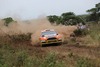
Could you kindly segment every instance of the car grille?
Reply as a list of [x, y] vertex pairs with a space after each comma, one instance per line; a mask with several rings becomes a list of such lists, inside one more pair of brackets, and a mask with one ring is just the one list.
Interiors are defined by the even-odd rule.
[[49, 38], [46, 40], [55, 40], [57, 38], [54, 37], [53, 38]]

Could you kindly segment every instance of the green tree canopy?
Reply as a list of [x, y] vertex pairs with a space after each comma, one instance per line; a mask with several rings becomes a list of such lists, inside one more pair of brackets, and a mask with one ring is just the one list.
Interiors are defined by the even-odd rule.
[[5, 21], [5, 25], [8, 26], [8, 24], [14, 21], [11, 17], [8, 17], [3, 19]]
[[91, 21], [97, 21], [97, 23], [100, 19], [100, 3], [99, 3], [95, 5], [95, 7], [88, 10], [86, 11], [90, 14], [89, 19]]
[[67, 13], [62, 13], [61, 16], [52, 15], [48, 16], [47, 16], [49, 21], [51, 22], [49, 23], [53, 23], [67, 25], [76, 25], [78, 23], [82, 22], [83, 24], [83, 20], [78, 16], [77, 16], [72, 12], [65, 12]]

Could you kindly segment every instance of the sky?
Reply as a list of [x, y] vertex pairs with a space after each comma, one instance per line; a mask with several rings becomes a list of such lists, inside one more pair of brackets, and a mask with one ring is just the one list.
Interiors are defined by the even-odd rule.
[[0, 0], [0, 18], [10, 17], [19, 18], [24, 20], [28, 19], [32, 19], [40, 17], [44, 16], [43, 17], [50, 15], [56, 15], [60, 16], [62, 13], [69, 12], [73, 12], [77, 15], [84, 14], [86, 14], [86, 10], [90, 9], [96, 6], [94, 5], [100, 2], [100, 0]]

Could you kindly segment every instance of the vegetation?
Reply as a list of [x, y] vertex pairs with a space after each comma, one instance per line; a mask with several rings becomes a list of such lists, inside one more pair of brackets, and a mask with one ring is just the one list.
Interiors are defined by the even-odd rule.
[[100, 19], [100, 3], [99, 3], [95, 5], [95, 8], [92, 8], [86, 11], [90, 14], [76, 15], [72, 12], [70, 12], [62, 13], [61, 16], [52, 15], [48, 16], [47, 17], [51, 24], [52, 23], [60, 24], [67, 25], [77, 25], [75, 24], [81, 23], [85, 24], [86, 22], [95, 21], [93, 22], [98, 22]]
[[76, 35], [74, 36], [83, 36], [88, 34], [88, 30], [86, 29], [77, 29], [74, 31], [72, 32]]
[[32, 56], [27, 52], [27, 48], [26, 50], [20, 48], [16, 49], [13, 49], [15, 48], [10, 45], [5, 44], [1, 45], [0, 43], [1, 48], [0, 46], [0, 67], [35, 67], [33, 66], [38, 67], [62, 67], [63, 65], [63, 63], [59, 60], [57, 59], [57, 55], [54, 53], [50, 53], [46, 55], [48, 56], [41, 58], [39, 58], [42, 56], [40, 55], [39, 54], [40, 57], [35, 56], [37, 54], [33, 54], [33, 56]]
[[[40, 47], [35, 47], [30, 44], [30, 34], [28, 34], [14, 35], [10, 37], [12, 38], [0, 36], [0, 66], [3, 67], [90, 67], [88, 66], [93, 67], [100, 67], [100, 57], [99, 59], [100, 52], [100, 48], [99, 50], [100, 45], [99, 45], [100, 44], [99, 39], [100, 39], [99, 37], [100, 31], [99, 33], [100, 28], [98, 24], [91, 24], [90, 22], [90, 27], [89, 25], [90, 30], [88, 34], [86, 36], [82, 37], [76, 37], [76, 39], [73, 44], [73, 46], [71, 43], [72, 46], [68, 46], [68, 44], [70, 45], [69, 40], [67, 45], [66, 44], [60, 45], [61, 47], [64, 51], [65, 52], [61, 51], [63, 52], [58, 51], [59, 50], [61, 49], [57, 49], [57, 51], [53, 52], [51, 51], [56, 49], [55, 48], [54, 46], [52, 47], [48, 47], [47, 50], [45, 46], [43, 49]], [[78, 44], [77, 46], [77, 42], [81, 42]], [[49, 52], [48, 50], [49, 48], [51, 49]], [[90, 45], [88, 47], [88, 44], [92, 44]], [[89, 36], [89, 38], [85, 38], [87, 37]], [[66, 48], [66, 50], [63, 49]], [[97, 44], [98, 42], [98, 45], [95, 44]], [[98, 33], [95, 33], [96, 32]]]
[[28, 34], [18, 34], [9, 36], [12, 40], [13, 41], [15, 42], [20, 41], [30, 41], [31, 37], [32, 34], [30, 33], [26, 33]]
[[95, 8], [92, 8], [86, 11], [89, 13], [89, 17], [88, 21], [94, 21], [98, 22], [100, 19], [100, 3], [99, 3], [95, 5]]
[[5, 22], [5, 26], [8, 26], [8, 24], [14, 21], [11, 17], [8, 17], [3, 19]]
[[51, 24], [56, 23], [57, 24], [70, 25], [75, 25], [79, 23], [81, 23], [85, 24], [84, 20], [80, 17], [75, 15], [73, 12], [66, 12], [68, 13], [64, 13], [60, 16], [52, 15], [54, 16], [49, 16], [47, 17]]

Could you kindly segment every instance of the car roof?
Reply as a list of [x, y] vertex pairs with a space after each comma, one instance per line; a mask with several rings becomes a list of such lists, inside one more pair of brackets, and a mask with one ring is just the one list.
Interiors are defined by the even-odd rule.
[[46, 30], [42, 30], [41, 32], [52, 31], [54, 31], [54, 29], [44, 29]]

